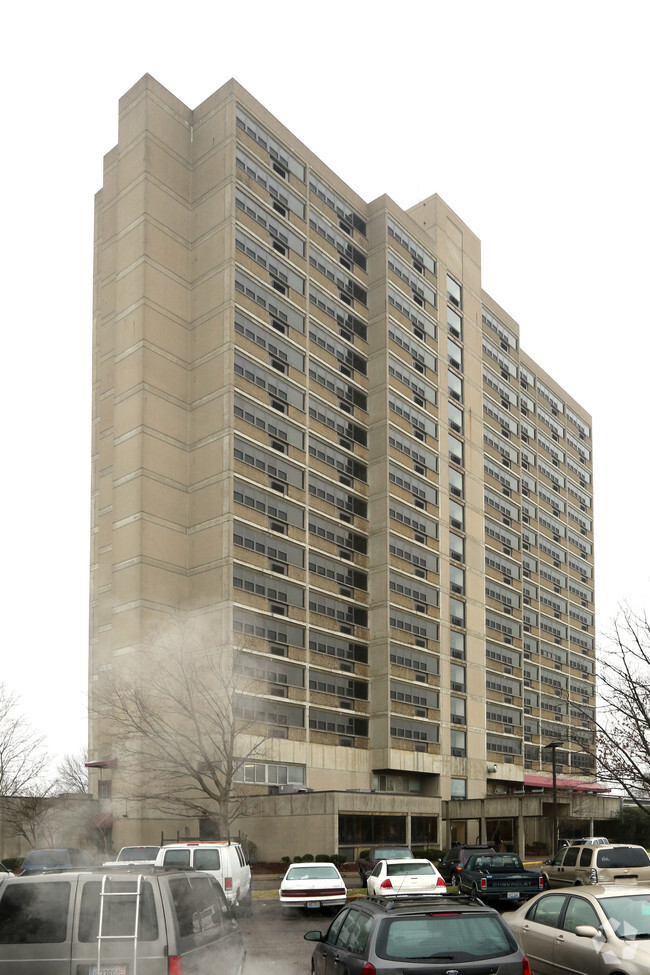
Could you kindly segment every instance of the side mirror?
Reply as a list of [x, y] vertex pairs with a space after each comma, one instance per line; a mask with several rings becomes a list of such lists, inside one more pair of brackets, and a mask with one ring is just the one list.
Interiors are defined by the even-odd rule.
[[321, 932], [316, 930], [309, 930], [304, 935], [304, 940], [311, 941], [319, 942], [323, 941], [323, 936]]
[[552, 865], [553, 861], [550, 859], [543, 861], [543, 865]]
[[591, 925], [578, 925], [575, 930], [576, 936], [583, 938], [593, 938], [598, 937], [603, 933]]

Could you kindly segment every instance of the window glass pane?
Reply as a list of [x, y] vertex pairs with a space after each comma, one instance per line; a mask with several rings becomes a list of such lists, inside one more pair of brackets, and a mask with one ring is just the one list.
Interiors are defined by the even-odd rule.
[[70, 899], [71, 885], [67, 883], [35, 883], [10, 885], [6, 889], [0, 902], [0, 944], [29, 944], [60, 943], [66, 940], [68, 909]]
[[459, 778], [451, 778], [451, 798], [459, 798], [463, 799], [466, 798], [466, 780]]
[[533, 920], [538, 923], [554, 927], [558, 927], [559, 916], [563, 908], [566, 898], [564, 894], [551, 894], [544, 897], [540, 898], [533, 906], [526, 916], [527, 920]]
[[196, 937], [199, 933], [208, 932], [213, 933], [221, 928], [224, 908], [219, 891], [207, 878], [192, 877], [192, 879], [182, 878], [170, 880], [170, 887], [178, 919], [180, 938], [192, 938], [192, 943], [196, 944]]
[[[102, 928], [102, 932], [105, 936], [123, 938], [132, 937], [135, 930], [135, 901], [136, 882], [133, 878], [108, 882], [106, 888], [112, 895], [105, 900]], [[84, 883], [82, 894], [79, 924], [79, 941], [86, 943], [96, 943], [99, 923], [101, 882]], [[138, 922], [138, 937], [144, 941], [155, 941], [158, 936], [158, 926], [153, 891], [150, 883], [144, 883], [141, 891], [140, 910]]]
[[589, 925], [598, 928], [600, 925], [600, 921], [594, 909], [587, 901], [580, 897], [570, 897], [564, 919], [563, 924], [564, 929], [574, 932], [578, 925]]

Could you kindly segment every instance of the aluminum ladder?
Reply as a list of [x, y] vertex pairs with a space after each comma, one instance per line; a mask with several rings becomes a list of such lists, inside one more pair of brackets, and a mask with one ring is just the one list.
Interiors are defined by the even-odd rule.
[[[143, 876], [139, 873], [134, 891], [114, 890], [108, 890], [107, 887], [115, 878], [103, 875], [100, 896], [100, 910], [97, 941], [97, 968], [96, 975], [101, 975], [101, 958], [102, 942], [118, 940], [133, 942], [133, 958], [132, 975], [137, 975], [137, 955], [138, 935]], [[108, 897], [134, 898], [134, 923], [133, 934], [123, 935], [108, 935], [103, 933], [104, 919], [104, 909]]]

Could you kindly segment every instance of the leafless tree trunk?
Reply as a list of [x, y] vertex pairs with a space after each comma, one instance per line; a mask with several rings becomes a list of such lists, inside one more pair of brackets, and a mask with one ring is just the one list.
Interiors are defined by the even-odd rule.
[[240, 648], [231, 646], [206, 647], [191, 640], [188, 626], [180, 616], [175, 620], [172, 637], [166, 632], [164, 643], [134, 655], [134, 664], [116, 676], [107, 678], [95, 694], [95, 707], [111, 736], [120, 769], [131, 777], [129, 798], [146, 800], [164, 813], [217, 820], [221, 838], [227, 837], [233, 821], [245, 811], [245, 791], [236, 780], [238, 771], [258, 753], [266, 735], [266, 728], [244, 718], [243, 700], [254, 693], [254, 681], [240, 664]]
[[581, 739], [584, 749], [597, 757], [599, 776], [633, 800], [644, 813], [650, 815], [647, 803], [650, 798], [650, 622], [646, 614], [638, 614], [625, 606], [613, 623], [613, 631], [609, 639], [609, 645], [600, 655], [598, 691], [599, 700], [596, 718], [588, 715], [596, 733], [596, 744], [590, 748]]

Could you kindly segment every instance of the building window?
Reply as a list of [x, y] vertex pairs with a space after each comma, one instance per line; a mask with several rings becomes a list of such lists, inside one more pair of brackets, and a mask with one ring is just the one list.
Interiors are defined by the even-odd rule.
[[465, 669], [462, 665], [452, 663], [450, 666], [450, 682], [452, 690], [462, 692], [466, 691], [465, 676]]
[[465, 799], [467, 796], [467, 783], [465, 778], [451, 778], [451, 792], [450, 799]]
[[453, 468], [449, 468], [449, 489], [451, 494], [462, 498], [464, 494], [464, 475], [460, 472]]
[[464, 731], [452, 730], [450, 734], [451, 750], [451, 756], [464, 757], [466, 754], [466, 734]]
[[448, 361], [450, 366], [461, 372], [463, 368], [463, 355], [461, 346], [459, 344], [448, 337], [447, 342]]
[[430, 816], [413, 816], [411, 820], [411, 846], [429, 848], [435, 848], [438, 841], [438, 821], [436, 817]]
[[450, 557], [458, 561], [463, 562], [465, 561], [464, 552], [464, 539], [450, 531], [449, 536], [449, 551]]
[[447, 297], [449, 302], [458, 308], [462, 308], [462, 292], [461, 285], [457, 282], [447, 273]]
[[464, 698], [450, 697], [450, 717], [453, 724], [466, 724], [466, 703]]
[[463, 399], [463, 380], [450, 369], [448, 369], [448, 389], [450, 397], [462, 403]]

